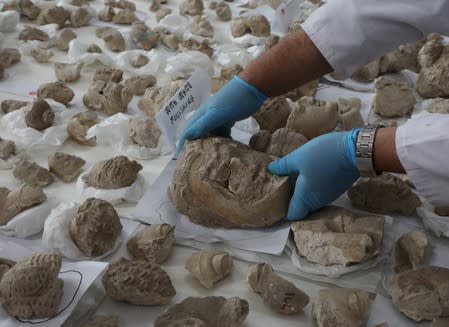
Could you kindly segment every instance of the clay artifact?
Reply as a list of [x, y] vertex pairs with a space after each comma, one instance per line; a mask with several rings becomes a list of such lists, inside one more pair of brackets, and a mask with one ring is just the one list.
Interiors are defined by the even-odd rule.
[[102, 112], [108, 115], [113, 115], [120, 112], [127, 112], [129, 104], [133, 96], [133, 95], [130, 89], [121, 83], [97, 81], [91, 84], [87, 92], [83, 97], [83, 103], [88, 109]]
[[102, 278], [102, 282], [107, 295], [117, 301], [122, 301], [138, 305], [153, 306], [166, 305], [175, 296], [176, 292], [173, 286], [170, 278], [165, 271], [156, 264], [152, 262], [140, 260], [130, 261], [121, 257], [121, 259], [111, 262]]
[[343, 208], [334, 206], [329, 206], [307, 216], [307, 220], [294, 222], [291, 227], [294, 234], [294, 239], [299, 255], [306, 258], [308, 261], [322, 265], [349, 265], [364, 262], [380, 254], [383, 240], [385, 218], [381, 216], [366, 214], [359, 214]]
[[203, 53], [209, 56], [210, 57], [212, 57], [214, 50], [211, 46], [209, 41], [208, 39], [204, 39], [201, 41], [194, 39], [184, 39], [180, 45], [179, 43], [179, 47], [181, 51], [187, 50], [194, 51], [198, 51]]
[[21, 61], [21, 55], [20, 53], [17, 49], [11, 48], [5, 48], [1, 50], [0, 51], [0, 61], [6, 69], [7, 68], [8, 68]]
[[86, 138], [87, 131], [93, 126], [98, 123], [98, 118], [97, 113], [89, 111], [85, 111], [87, 112], [82, 112], [75, 115], [70, 119], [67, 128], [69, 134], [74, 141], [82, 145], [96, 146], [96, 137]]
[[160, 42], [165, 46], [169, 48], [169, 49], [176, 50], [179, 48], [179, 45], [182, 40], [175, 34], [169, 30], [164, 28], [159, 28], [154, 30], [158, 32]]
[[404, 117], [411, 114], [413, 112], [416, 101], [413, 91], [406, 82], [399, 81], [393, 78], [383, 76], [375, 81], [376, 93], [373, 104], [374, 111], [382, 117], [389, 118], [400, 117]]
[[129, 119], [129, 135], [132, 140], [138, 145], [150, 148], [154, 148], [158, 146], [160, 136], [161, 132], [155, 119], [152, 117], [142, 118], [134, 117]]
[[57, 102], [61, 103], [67, 106], [69, 102], [73, 99], [74, 95], [75, 95], [72, 89], [68, 87], [63, 81], [58, 81], [53, 83], [46, 83], [41, 85], [37, 91], [37, 95], [39, 99], [43, 99], [50, 98]]
[[291, 112], [291, 108], [287, 101], [285, 97], [279, 96], [266, 100], [262, 106], [253, 116], [253, 117], [258, 123], [261, 130], [266, 130], [272, 133], [278, 129], [286, 126], [287, 120]]
[[434, 318], [430, 327], [445, 327], [449, 326], [449, 318]]
[[209, 296], [207, 297], [188, 297], [181, 302], [171, 307], [156, 319], [154, 323], [154, 327], [194, 326], [199, 327], [203, 326], [226, 327], [241, 327], [249, 312], [249, 305], [247, 301], [238, 297], [226, 298], [219, 296]]
[[63, 293], [63, 280], [58, 277], [61, 267], [61, 256], [57, 254], [43, 253], [36, 253], [18, 262], [4, 274], [0, 281], [0, 302], [7, 313], [12, 316], [21, 319], [26, 319], [49, 318], [56, 314], [62, 299]]
[[270, 36], [271, 30], [271, 26], [268, 20], [265, 16], [261, 15], [254, 15], [252, 16], [240, 17], [234, 20], [231, 24], [231, 32], [234, 37], [239, 37], [245, 34], [249, 33], [255, 36], [260, 36], [258, 37], [266, 36]]
[[113, 206], [108, 202], [100, 199], [92, 198], [88, 198], [85, 202], [81, 204], [71, 222], [70, 227], [70, 232], [72, 239], [80, 250], [88, 257], [97, 257], [103, 255], [113, 248], [121, 232], [122, 228], [119, 216]]
[[125, 0], [117, 0], [119, 1], [111, 0], [105, 0], [104, 3], [105, 5], [121, 9], [128, 9], [134, 11], [136, 11], [136, 5], [134, 2]]
[[3, 100], [1, 103], [1, 108], [4, 113], [9, 113], [22, 108], [26, 106], [30, 102], [16, 100], [10, 99], [6, 99], [8, 100]]
[[355, 71], [351, 77], [353, 79], [356, 81], [363, 83], [368, 83], [373, 81], [379, 76], [380, 72], [380, 59], [376, 59]]
[[16, 0], [12, 0], [3, 7], [3, 10], [16, 10], [22, 15], [26, 17], [31, 20], [35, 20], [39, 15], [41, 11], [41, 9], [37, 6], [30, 0], [24, 0], [20, 1]]
[[296, 287], [294, 284], [281, 277], [274, 272], [272, 266], [266, 263], [260, 263], [258, 264], [253, 264], [248, 267], [247, 280], [251, 289], [262, 297], [265, 303], [278, 313], [285, 314], [294, 314], [300, 312], [309, 302], [309, 296]]
[[110, 159], [97, 162], [92, 168], [89, 173], [82, 177], [83, 181], [88, 185], [96, 188], [107, 189], [115, 189], [130, 186], [137, 180], [138, 173], [143, 167], [136, 161], [130, 161], [126, 156], [118, 156]]
[[241, 65], [237, 64], [232, 64], [230, 65], [226, 65], [221, 68], [220, 75], [223, 78], [229, 80], [236, 75], [243, 71], [243, 67]]
[[306, 137], [292, 130], [285, 128], [280, 128], [270, 135], [270, 132], [263, 130], [258, 132], [251, 137], [249, 144], [254, 150], [260, 151], [278, 157], [282, 157], [295, 150], [306, 143], [308, 141]]
[[5, 139], [0, 138], [0, 159], [6, 160], [7, 159], [16, 154], [16, 149], [15, 144], [13, 141]]
[[97, 315], [88, 320], [87, 322], [80, 326], [83, 327], [119, 327], [119, 316], [113, 315]]
[[201, 285], [207, 288], [210, 288], [230, 274], [233, 268], [233, 264], [232, 257], [227, 252], [211, 250], [204, 250], [193, 253], [187, 260], [185, 264], [185, 268], [192, 273], [195, 278], [199, 281]]
[[156, 78], [152, 75], [139, 75], [137, 76], [133, 76], [129, 78], [125, 81], [125, 85], [132, 93], [133, 94], [137, 96], [141, 96], [144, 95], [146, 89], [152, 86], [156, 83]]
[[55, 44], [56, 48], [62, 51], [66, 51], [69, 49], [69, 45], [70, 41], [76, 38], [77, 36], [75, 32], [74, 32], [70, 29], [63, 29], [62, 31], [58, 33]]
[[48, 169], [44, 168], [33, 162], [27, 161], [18, 161], [14, 166], [13, 171], [13, 175], [20, 181], [24, 183], [41, 187], [49, 185], [53, 182], [53, 177]]
[[55, 69], [56, 78], [61, 81], [66, 82], [73, 82], [79, 80], [81, 71], [84, 65], [84, 62], [80, 61], [81, 62], [71, 63], [55, 63], [54, 69]]
[[103, 52], [101, 48], [97, 45], [92, 43], [93, 44], [88, 44], [90, 45], [86, 48], [86, 52], [91, 53], [101, 53]]
[[110, 6], [105, 6], [103, 9], [98, 12], [98, 19], [102, 21], [109, 22], [111, 22], [115, 14], [115, 13], [114, 9]]
[[284, 96], [292, 100], [293, 101], [298, 101], [300, 98], [305, 97], [314, 97], [316, 94], [319, 84], [319, 80], [314, 80], [297, 88], [291, 91], [286, 93]]
[[48, 162], [49, 170], [64, 181], [66, 182], [70, 182], [76, 179], [76, 177], [81, 173], [81, 168], [85, 165], [86, 161], [79, 157], [65, 153], [60, 152], [56, 152], [48, 158]]
[[269, 155], [253, 150], [248, 146], [226, 138], [212, 137], [191, 142], [187, 142], [177, 161], [173, 179], [169, 189], [169, 196], [179, 213], [185, 215], [194, 223], [210, 227], [255, 227], [270, 226], [281, 220], [286, 214], [291, 191], [288, 177], [281, 177], [270, 174], [265, 167], [273, 160]]
[[129, 252], [134, 258], [144, 260], [150, 261], [161, 264], [167, 261], [172, 251], [173, 246], [175, 242], [174, 233], [175, 227], [168, 224], [155, 224], [146, 226], [141, 229], [131, 238], [127, 241], [127, 248]]

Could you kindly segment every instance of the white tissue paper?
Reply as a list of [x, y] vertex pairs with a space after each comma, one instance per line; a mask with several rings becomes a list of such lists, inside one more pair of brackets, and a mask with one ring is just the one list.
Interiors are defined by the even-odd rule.
[[249, 47], [255, 45], [265, 45], [269, 38], [270, 37], [266, 37], [260, 36], [262, 37], [255, 36], [251, 34], [245, 34], [242, 36], [233, 38], [233, 42], [234, 44], [238, 44], [244, 47]]
[[139, 173], [135, 182], [131, 186], [115, 189], [99, 189], [90, 186], [85, 183], [82, 179], [82, 177], [90, 172], [90, 168], [89, 170], [81, 174], [77, 180], [76, 185], [82, 200], [92, 197], [102, 199], [107, 201], [114, 205], [123, 202], [127, 202], [136, 203], [142, 198], [145, 182], [144, 178]]
[[384, 235], [381, 252], [379, 256], [373, 258], [365, 262], [348, 266], [340, 265], [336, 265], [326, 266], [311, 262], [298, 254], [292, 234], [289, 238], [287, 245], [287, 253], [291, 256], [291, 260], [293, 264], [297, 269], [306, 274], [317, 275], [323, 275], [332, 278], [337, 278], [343, 275], [372, 268], [388, 258], [392, 252], [395, 241], [393, 227], [393, 218], [389, 216], [385, 216]]
[[168, 59], [166, 67], [165, 72], [170, 75], [173, 80], [179, 78], [188, 78], [195, 70], [200, 69], [207, 71], [209, 75], [213, 75], [213, 66], [211, 61], [209, 57], [205, 54], [201, 52], [197, 51], [187, 51], [176, 55]]
[[72, 239], [70, 232], [70, 226], [72, 218], [75, 216], [80, 205], [80, 203], [69, 202], [71, 203], [60, 203], [57, 207], [53, 209], [45, 222], [44, 229], [42, 236], [42, 243], [48, 250], [56, 252], [69, 259], [78, 261], [85, 260], [99, 260], [115, 252], [120, 246], [123, 240], [122, 233], [115, 242], [114, 247], [99, 257], [87, 257], [76, 245]]
[[[136, 75], [146, 75], [150, 74], [154, 75], [164, 70], [166, 63], [166, 53], [165, 53], [159, 49], [153, 49], [150, 51], [136, 49], [132, 50], [124, 51], [118, 54], [115, 60], [115, 67], [133, 74]], [[148, 57], [149, 61], [147, 64], [140, 67], [134, 67], [130, 62], [140, 55]]]
[[17, 25], [19, 21], [19, 13], [15, 11], [9, 10], [8, 11], [0, 12], [0, 31], [3, 32], [10, 32], [15, 31]]
[[437, 237], [441, 237], [441, 236], [449, 238], [449, 217], [441, 216], [437, 215], [434, 211], [434, 206], [429, 203], [425, 202], [423, 205], [417, 208], [417, 214], [424, 224], [425, 228], [433, 232]]
[[42, 10], [43, 10], [56, 6], [57, 2], [56, 0], [37, 0], [33, 1], [33, 3]]
[[71, 63], [82, 61], [87, 65], [93, 64], [99, 62], [105, 65], [113, 65], [114, 61], [109, 55], [104, 52], [100, 53], [91, 53], [87, 52], [88, 44], [81, 42], [76, 39], [69, 41], [68, 57], [68, 61]]
[[[47, 34], [49, 38], [47, 41], [32, 40], [30, 41], [21, 41], [23, 42], [21, 48], [22, 49], [23, 48], [24, 50], [29, 49], [36, 47], [43, 49], [47, 49], [53, 46], [55, 42], [57, 33], [58, 28], [60, 27], [56, 24], [47, 24], [45, 25], [37, 26], [37, 28], [41, 30]], [[23, 31], [24, 27], [20, 29]], [[28, 46], [22, 46], [26, 44]]]
[[170, 31], [178, 36], [182, 36], [187, 29], [188, 31], [189, 21], [186, 17], [174, 14], [170, 14], [161, 19], [160, 23], [156, 23], [153, 18], [148, 20], [144, 23], [151, 28], [164, 28]]
[[56, 200], [52, 198], [47, 198], [44, 202], [36, 206], [30, 208], [20, 213], [10, 220], [6, 225], [0, 226], [0, 233], [9, 236], [20, 238], [25, 238], [36, 234], [42, 231], [45, 221], [54, 207], [56, 206]]
[[153, 159], [162, 155], [169, 154], [171, 150], [164, 137], [161, 135], [159, 139], [159, 145], [155, 148], [150, 148], [139, 145], [133, 142], [129, 135], [129, 120], [132, 116], [122, 113], [118, 113], [91, 127], [86, 136], [87, 138], [96, 137], [97, 145], [105, 145], [117, 147], [119, 151], [125, 155], [138, 159], [145, 160]]
[[260, 128], [256, 120], [252, 117], [249, 117], [245, 119], [237, 122], [236, 122], [233, 127], [247, 133], [252, 134], [253, 134], [259, 131], [261, 129]]
[[242, 66], [242, 67], [246, 67], [253, 59], [253, 55], [244, 49], [241, 48], [234, 45], [220, 45], [214, 50], [217, 55], [217, 64], [223, 66], [238, 64]]

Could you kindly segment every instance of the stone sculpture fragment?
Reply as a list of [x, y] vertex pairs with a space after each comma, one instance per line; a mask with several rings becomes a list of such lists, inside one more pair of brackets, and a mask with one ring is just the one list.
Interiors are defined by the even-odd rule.
[[96, 137], [86, 138], [87, 131], [93, 126], [98, 123], [98, 117], [96, 113], [89, 111], [85, 111], [87, 112], [82, 112], [75, 115], [70, 119], [67, 128], [69, 134], [72, 139], [76, 142], [82, 145], [95, 146], [96, 144]]
[[56, 48], [62, 51], [66, 51], [69, 49], [69, 45], [70, 41], [76, 38], [77, 36], [75, 32], [73, 32], [73, 30], [65, 28], [60, 32], [59, 32], [56, 38], [56, 42], [55, 44]]
[[231, 24], [231, 32], [234, 37], [239, 37], [245, 34], [249, 33], [255, 36], [260, 36], [258, 37], [266, 36], [270, 36], [271, 30], [271, 26], [268, 20], [265, 16], [261, 15], [255, 15], [251, 16], [240, 17], [234, 20]]
[[125, 86], [130, 90], [133, 95], [140, 96], [144, 95], [146, 89], [156, 84], [156, 78], [152, 75], [136, 75], [138, 76], [133, 76], [129, 78], [125, 81]]
[[35, 129], [39, 131], [43, 131], [52, 125], [55, 117], [55, 115], [51, 108], [45, 100], [35, 100], [32, 104], [30, 109], [26, 112], [25, 117], [25, 122], [27, 126]]
[[8, 100], [3, 100], [1, 103], [1, 108], [4, 113], [9, 113], [22, 108], [29, 104], [29, 102], [16, 100], [10, 99], [6, 99]]
[[5, 139], [0, 138], [0, 159], [6, 160], [7, 159], [8, 159], [15, 154], [16, 154], [16, 149], [15, 144], [13, 141]]
[[55, 63], [54, 67], [56, 76], [58, 80], [65, 82], [73, 82], [79, 80], [81, 71], [84, 65], [84, 62], [80, 61], [79, 62], [71, 63]]
[[203, 250], [194, 253], [188, 258], [185, 264], [185, 268], [192, 273], [195, 278], [199, 281], [201, 285], [207, 288], [211, 288], [218, 282], [230, 274], [233, 268], [233, 264], [232, 257], [227, 252], [212, 250]]
[[253, 117], [258, 123], [261, 130], [266, 130], [273, 134], [277, 129], [285, 127], [289, 116], [291, 112], [291, 108], [287, 101], [285, 97], [281, 96], [266, 100], [262, 106], [253, 116]]
[[180, 4], [179, 9], [180, 14], [185, 15], [190, 15], [194, 16], [198, 15], [202, 15], [204, 9], [204, 5], [203, 0], [185, 0]]
[[420, 69], [420, 65], [418, 61], [418, 53], [420, 49], [420, 46], [418, 42], [414, 42], [401, 45], [396, 50], [392, 51], [381, 57], [380, 62], [380, 74], [391, 73], [397, 73], [405, 69], [411, 70], [418, 73]]
[[292, 100], [293, 101], [297, 101], [301, 98], [306, 96], [310, 97], [314, 97], [316, 94], [318, 88], [319, 82], [319, 80], [314, 80], [295, 89], [291, 91], [286, 93], [284, 96]]
[[106, 6], [98, 12], [98, 19], [102, 21], [109, 22], [111, 22], [115, 14], [115, 13], [114, 9], [110, 6]]
[[53, 181], [53, 177], [48, 169], [44, 168], [33, 162], [23, 160], [18, 162], [14, 165], [13, 172], [14, 177], [20, 181], [24, 183], [40, 187], [46, 186], [50, 185]]
[[407, 270], [414, 269], [423, 264], [430, 251], [429, 242], [425, 234], [421, 231], [417, 230], [413, 230], [403, 235], [397, 240], [395, 250], [395, 272], [401, 272]]
[[39, 99], [43, 99], [50, 98], [57, 102], [61, 103], [67, 106], [69, 102], [73, 99], [74, 95], [75, 95], [72, 89], [68, 87], [63, 81], [58, 81], [53, 83], [46, 83], [41, 85], [37, 91], [37, 95]]
[[349, 98], [338, 98], [338, 107], [339, 117], [343, 130], [350, 130], [357, 127], [361, 127], [364, 125], [364, 121], [360, 113], [361, 107], [361, 102], [360, 98], [354, 97]]
[[150, 148], [154, 148], [158, 146], [161, 133], [161, 131], [158, 126], [157, 122], [154, 117], [150, 117], [142, 118], [135, 117], [129, 119], [129, 135], [132, 140], [138, 145]]
[[0, 225], [5, 225], [18, 214], [25, 210], [37, 205], [45, 201], [46, 197], [45, 193], [38, 187], [32, 185], [24, 184], [19, 187], [13, 191], [0, 187], [0, 203], [1, 207], [0, 216]]
[[413, 91], [406, 82], [403, 82], [393, 78], [383, 76], [375, 81], [376, 93], [373, 102], [374, 111], [381, 116], [385, 118], [404, 117], [409, 115], [413, 112], [416, 101]]
[[351, 77], [353, 79], [356, 81], [363, 83], [368, 83], [373, 81], [379, 76], [380, 70], [380, 59], [376, 59], [364, 66], [355, 71]]
[[102, 39], [108, 49], [114, 52], [120, 52], [126, 50], [126, 45], [125, 40], [121, 32], [114, 28], [110, 27], [101, 27], [96, 30], [96, 36]]
[[278, 157], [282, 157], [295, 150], [306, 143], [308, 141], [306, 137], [292, 130], [285, 128], [280, 128], [272, 134], [270, 132], [263, 130], [258, 132], [251, 137], [249, 144], [254, 150], [260, 151]]
[[179, 46], [179, 44], [182, 40], [175, 34], [169, 30], [164, 28], [159, 28], [154, 30], [157, 31], [159, 35], [159, 39], [163, 45], [173, 50], [177, 50]]
[[39, 15], [41, 11], [41, 9], [37, 6], [30, 0], [24, 0], [20, 1], [16, 0], [12, 0], [8, 5], [7, 3], [3, 9], [4, 10], [16, 10], [22, 15], [26, 17], [31, 20], [35, 20]]
[[81, 173], [81, 168], [85, 165], [86, 161], [79, 157], [65, 153], [61, 152], [56, 152], [48, 158], [48, 162], [49, 170], [62, 180], [66, 182], [71, 182]]

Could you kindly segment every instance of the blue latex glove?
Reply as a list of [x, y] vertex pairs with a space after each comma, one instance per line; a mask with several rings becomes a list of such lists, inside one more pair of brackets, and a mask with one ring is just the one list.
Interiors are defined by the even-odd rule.
[[177, 156], [182, 149], [185, 140], [192, 140], [207, 136], [209, 133], [220, 136], [229, 137], [231, 128], [235, 122], [247, 118], [256, 112], [262, 105], [266, 98], [266, 96], [254, 86], [241, 79], [237, 75], [228, 82], [216, 93], [207, 100], [195, 113], [187, 124], [180, 137], [177, 147]]
[[358, 128], [347, 132], [335, 132], [316, 137], [291, 153], [278, 160], [271, 162], [268, 167], [270, 172], [277, 175], [284, 175], [299, 174], [297, 179], [294, 193], [290, 202], [286, 220], [297, 220], [302, 219], [311, 212], [331, 203], [352, 186], [352, 184], [360, 177], [359, 172], [356, 166], [356, 141], [359, 130]]

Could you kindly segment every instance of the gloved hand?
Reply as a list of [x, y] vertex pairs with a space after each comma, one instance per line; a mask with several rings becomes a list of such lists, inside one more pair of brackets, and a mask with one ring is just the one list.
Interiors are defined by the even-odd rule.
[[194, 114], [187, 124], [180, 137], [177, 147], [177, 156], [182, 149], [185, 140], [192, 140], [206, 136], [210, 133], [215, 135], [229, 137], [231, 128], [235, 122], [246, 118], [250, 116], [258, 110], [266, 99], [266, 96], [254, 86], [241, 79], [237, 75], [228, 82], [216, 93], [207, 100]]
[[356, 163], [356, 141], [359, 129], [357, 128], [347, 132], [335, 132], [319, 136], [313, 139], [294, 151], [280, 159], [274, 161], [269, 164], [268, 168], [271, 173], [278, 175], [282, 175], [299, 174], [296, 183], [295, 190], [290, 202], [286, 219], [289, 220], [297, 220], [302, 219], [311, 212], [331, 203], [352, 186], [352, 185], [360, 176]]

